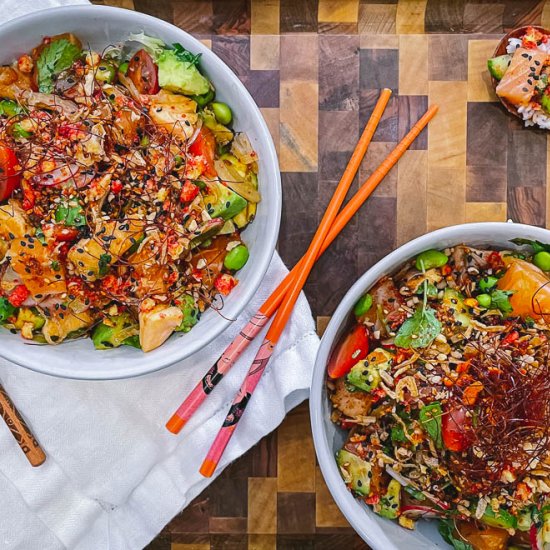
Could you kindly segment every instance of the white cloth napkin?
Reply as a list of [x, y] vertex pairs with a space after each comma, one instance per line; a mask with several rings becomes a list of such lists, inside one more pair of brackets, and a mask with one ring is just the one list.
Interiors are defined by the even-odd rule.
[[[132, 550], [142, 548], [183, 508], [212, 481], [199, 475], [198, 469], [262, 340], [261, 334], [208, 399], [179, 436], [172, 435], [164, 427], [165, 421], [288, 271], [276, 253], [260, 289], [238, 320], [212, 344], [188, 360], [153, 374], [135, 379], [99, 382], [67, 380], [40, 375], [0, 359], [0, 376], [7, 391], [29, 423], [47, 454], [47, 461], [38, 469], [30, 466], [6, 427], [0, 422], [0, 546], [1, 550], [62, 549], [89, 550]], [[307, 397], [318, 342], [309, 306], [303, 294], [299, 299], [291, 320], [233, 438], [228, 447], [217, 473], [279, 425], [286, 413]], [[51, 0], [0, 0], [3, 21], [30, 11], [55, 5], [87, 2], [78, 0], [67, 2]]]

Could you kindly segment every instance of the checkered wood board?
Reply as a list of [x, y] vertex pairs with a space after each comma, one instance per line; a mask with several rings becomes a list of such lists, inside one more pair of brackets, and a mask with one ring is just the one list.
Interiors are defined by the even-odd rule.
[[[279, 250], [287, 264], [292, 266], [304, 252], [382, 87], [390, 87], [394, 93], [354, 184], [354, 191], [430, 104], [439, 104], [440, 112], [317, 265], [305, 290], [321, 329], [348, 288], [371, 265], [399, 245], [427, 231], [460, 222], [513, 220], [542, 226], [550, 224], [550, 194], [546, 194], [548, 137], [545, 132], [525, 129], [502, 110], [491, 90], [485, 66], [503, 32], [529, 23], [550, 27], [550, 2], [511, 0], [498, 1], [410, 0], [370, 2], [359, 0], [107, 0], [100, 2], [145, 12], [175, 24], [203, 41], [232, 68], [252, 94], [264, 114], [279, 154], [284, 200]], [[165, 528], [149, 548], [155, 550], [255, 549], [264, 550], [366, 548], [335, 507], [316, 465], [306, 405], [291, 412], [281, 427], [234, 464]]]

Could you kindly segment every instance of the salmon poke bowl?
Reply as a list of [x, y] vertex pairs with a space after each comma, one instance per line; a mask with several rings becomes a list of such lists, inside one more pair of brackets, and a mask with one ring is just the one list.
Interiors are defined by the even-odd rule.
[[401, 247], [369, 270], [346, 295], [326, 330], [316, 362], [312, 388], [311, 409], [315, 445], [322, 472], [338, 505], [359, 534], [374, 548], [425, 548], [450, 547], [472, 550], [550, 547], [550, 326], [550, 231], [516, 224], [483, 223], [451, 227], [428, 234]]
[[[49, 10], [15, 20], [0, 28], [3, 44], [0, 71], [0, 344], [3, 357], [40, 370], [79, 377], [107, 377], [146, 372], [192, 354], [229, 325], [256, 290], [268, 266], [275, 245], [280, 215], [280, 184], [273, 144], [257, 106], [237, 78], [213, 53], [183, 31], [148, 16], [114, 8], [82, 6]], [[81, 357], [80, 372], [71, 359], [77, 352]], [[109, 354], [108, 364], [99, 358]]]
[[507, 110], [522, 119], [525, 125], [545, 129], [550, 129], [550, 88], [549, 84], [550, 66], [550, 33], [541, 27], [527, 26], [512, 31], [503, 38], [496, 50], [492, 58], [488, 60], [487, 64], [496, 94]]

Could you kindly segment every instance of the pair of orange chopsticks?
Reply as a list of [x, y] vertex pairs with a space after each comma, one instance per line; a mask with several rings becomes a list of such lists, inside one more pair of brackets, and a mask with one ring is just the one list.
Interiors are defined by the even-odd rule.
[[277, 313], [220, 430], [205, 459], [200, 471], [204, 476], [209, 477], [213, 474], [234, 431], [255, 389], [291, 314], [296, 301], [317, 258], [322, 254], [389, 171], [399, 159], [437, 112], [437, 107], [431, 107], [365, 182], [357, 193], [342, 210], [338, 216], [338, 212], [353, 181], [391, 95], [391, 91], [384, 88], [354, 151], [306, 253], [295, 267], [266, 301], [257, 313], [234, 340], [174, 414], [167, 424], [167, 429], [177, 434], [202, 403], [273, 314]]

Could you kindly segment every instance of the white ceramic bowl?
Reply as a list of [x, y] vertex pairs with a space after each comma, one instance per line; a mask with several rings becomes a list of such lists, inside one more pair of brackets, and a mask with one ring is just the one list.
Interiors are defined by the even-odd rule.
[[[178, 42], [194, 53], [201, 53], [201, 67], [216, 87], [218, 99], [226, 102], [233, 108], [235, 129], [246, 132], [259, 156], [259, 183], [262, 196], [254, 222], [244, 231], [243, 238], [250, 250], [250, 260], [238, 275], [240, 283], [225, 301], [223, 315], [228, 319], [235, 319], [257, 290], [268, 268], [277, 241], [281, 211], [281, 186], [277, 157], [271, 137], [261, 113], [249, 93], [233, 72], [213, 53], [201, 43], [177, 27], [147, 15], [123, 9], [99, 6], [73, 6], [40, 11], [14, 20], [0, 26], [0, 63], [9, 63], [39, 43], [44, 36], [72, 32], [96, 50], [102, 50], [106, 45], [124, 41], [129, 33], [143, 31], [168, 43]], [[127, 346], [107, 351], [96, 351], [89, 339], [73, 341], [56, 346], [34, 346], [25, 344], [21, 337], [0, 328], [0, 355], [8, 360], [43, 373], [65, 377], [88, 379], [107, 379], [137, 376], [165, 367], [189, 356], [211, 342], [232, 323], [209, 309], [190, 333], [173, 335], [164, 345], [146, 354]]]
[[516, 236], [550, 243], [550, 231], [526, 225], [510, 223], [474, 223], [448, 227], [429, 233], [402, 246], [377, 263], [362, 276], [347, 293], [333, 315], [321, 341], [313, 374], [310, 399], [310, 409], [314, 442], [319, 464], [330, 491], [340, 509], [357, 532], [374, 550], [424, 550], [449, 547], [438, 534], [436, 522], [418, 520], [416, 531], [409, 531], [400, 527], [397, 523], [377, 516], [367, 505], [354, 498], [344, 485], [335, 462], [335, 452], [342, 447], [346, 434], [330, 421], [331, 406], [325, 389], [326, 368], [330, 353], [342, 334], [353, 322], [352, 309], [357, 300], [383, 276], [393, 273], [408, 260], [427, 249], [441, 249], [463, 243], [476, 247], [488, 245], [499, 248], [519, 248], [508, 241]]

